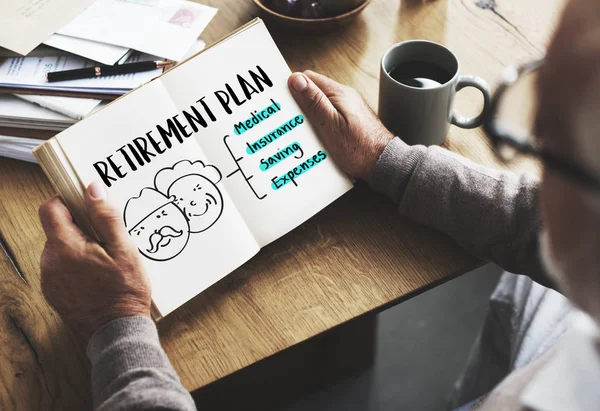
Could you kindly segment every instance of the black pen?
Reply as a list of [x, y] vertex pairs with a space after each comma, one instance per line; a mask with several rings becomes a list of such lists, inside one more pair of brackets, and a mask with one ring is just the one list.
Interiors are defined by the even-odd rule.
[[151, 61], [131, 63], [113, 66], [107, 65], [101, 65], [93, 67], [61, 71], [49, 72], [46, 75], [47, 82], [54, 82], [99, 77], [134, 73], [154, 70], [155, 69], [169, 66], [175, 64], [175, 62], [166, 60], [168, 61]]

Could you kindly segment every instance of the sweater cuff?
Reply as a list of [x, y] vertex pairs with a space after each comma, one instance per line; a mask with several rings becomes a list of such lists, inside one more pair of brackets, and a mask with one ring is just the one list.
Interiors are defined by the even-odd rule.
[[86, 353], [92, 365], [92, 386], [94, 390], [94, 398], [98, 398], [111, 382], [124, 373], [131, 370], [141, 368], [159, 368], [171, 370], [172, 367], [160, 344], [157, 328], [151, 318], [140, 316], [130, 316], [116, 319], [108, 323], [95, 332], [87, 346]]
[[390, 141], [380, 156], [373, 169], [369, 178], [369, 184], [373, 190], [385, 194], [391, 198], [395, 203], [399, 203], [410, 180], [417, 166], [426, 154], [427, 148], [421, 145], [409, 146], [400, 139], [396, 137]]

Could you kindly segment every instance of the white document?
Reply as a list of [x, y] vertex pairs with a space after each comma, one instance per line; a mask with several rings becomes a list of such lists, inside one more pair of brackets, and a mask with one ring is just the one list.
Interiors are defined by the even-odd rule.
[[[52, 47], [42, 44], [41, 44], [26, 55], [29, 57], [37, 57], [50, 56], [65, 55], [68, 53], [56, 49]], [[0, 59], [12, 57], [21, 57], [20, 54], [2, 47], [0, 47]]]
[[196, 54], [205, 48], [206, 44], [205, 41], [199, 39], [194, 42], [190, 48], [185, 54], [182, 58], [181, 61], [182, 61]]
[[25, 55], [74, 18], [93, 2], [93, 0], [0, 0], [0, 46], [21, 54]]
[[0, 157], [10, 158], [28, 162], [37, 163], [37, 161], [32, 153], [33, 149], [46, 141], [37, 139], [7, 136], [0, 136]]
[[0, 94], [0, 126], [14, 128], [25, 128], [46, 130], [61, 131], [67, 128], [77, 121], [69, 117], [20, 99], [15, 96], [8, 94]]
[[56, 112], [22, 100], [10, 94], [0, 94], [0, 119], [12, 118], [16, 118], [24, 120], [31, 119], [37, 119], [50, 122], [67, 122], [74, 123], [74, 119]]
[[24, 100], [38, 105], [77, 120], [81, 120], [82, 119], [94, 111], [102, 102], [103, 100], [82, 98], [51, 96], [45, 96], [29, 94], [17, 94], [16, 96]]
[[89, 8], [59, 30], [59, 34], [91, 40], [125, 47], [173, 60], [180, 61], [217, 12], [217, 9], [188, 1], [174, 0], [96, 0]]
[[[196, 54], [205, 48], [206, 44], [203, 40], [197, 39], [192, 45], [182, 58], [181, 61], [182, 61]], [[135, 54], [140, 53], [131, 49], [116, 63], [119, 64], [123, 64], [127, 62], [131, 62]], [[144, 53], [143, 56], [143, 60], [139, 61], [156, 60], [162, 60], [162, 57], [152, 55]]]
[[129, 48], [68, 36], [58, 34], [54, 34], [44, 41], [44, 44], [69, 52], [106, 65], [114, 65], [125, 55], [129, 52]]

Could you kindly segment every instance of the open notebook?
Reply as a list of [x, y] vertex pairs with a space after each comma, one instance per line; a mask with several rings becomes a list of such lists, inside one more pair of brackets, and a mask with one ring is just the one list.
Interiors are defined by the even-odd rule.
[[36, 150], [35, 155], [49, 178], [67, 203], [80, 226], [89, 233], [93, 232], [86, 215], [83, 200], [84, 188], [96, 179], [104, 181], [110, 196], [122, 211], [126, 227], [142, 255], [152, 282], [155, 317], [166, 315], [247, 261], [263, 247], [298, 226], [351, 188], [351, 181], [336, 168], [286, 86], [290, 70], [261, 20], [255, 19], [214, 45], [64, 131]]

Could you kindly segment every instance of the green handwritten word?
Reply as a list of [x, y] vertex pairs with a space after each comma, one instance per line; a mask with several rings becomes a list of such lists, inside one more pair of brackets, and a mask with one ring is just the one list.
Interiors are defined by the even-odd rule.
[[256, 110], [251, 113], [252, 116], [248, 119], [244, 121], [234, 125], [234, 134], [239, 136], [240, 135], [271, 116], [281, 110], [281, 105], [270, 98], [272, 104], [259, 112]]
[[304, 117], [301, 115], [297, 115], [271, 132], [262, 137], [253, 143], [246, 143], [247, 145], [246, 152], [249, 154], [253, 154], [265, 147], [269, 144], [276, 140], [304, 122]]
[[295, 152], [300, 151], [300, 155], [298, 159], [302, 157], [302, 150], [298, 142], [295, 142], [280, 150], [276, 153], [269, 157], [265, 159], [261, 159], [260, 164], [260, 168], [263, 172], [267, 170], [281, 161], [295, 153]]
[[314, 155], [305, 161], [283, 175], [272, 179], [272, 186], [273, 190], [277, 190], [284, 186], [290, 182], [297, 186], [295, 179], [318, 164], [319, 163], [327, 158], [326, 152], [320, 150]]

